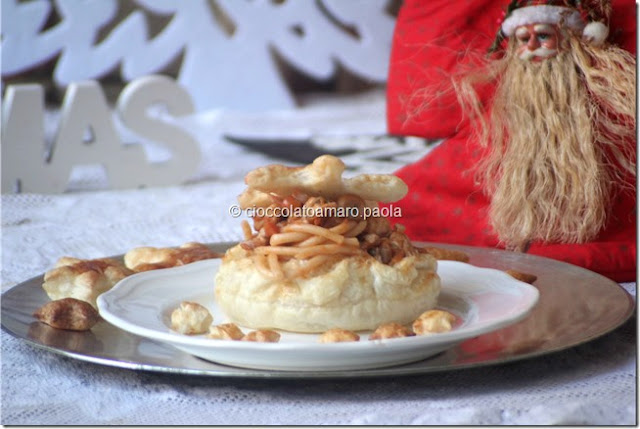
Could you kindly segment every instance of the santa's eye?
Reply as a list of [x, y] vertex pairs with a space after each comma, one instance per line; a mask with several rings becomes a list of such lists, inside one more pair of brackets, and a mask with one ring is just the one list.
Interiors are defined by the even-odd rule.
[[550, 34], [542, 33], [540, 34], [538, 34], [537, 39], [541, 41], [545, 41], [551, 38], [551, 36]]
[[515, 33], [516, 39], [522, 42], [526, 42], [531, 36], [530, 32], [527, 28], [523, 27], [518, 29]]

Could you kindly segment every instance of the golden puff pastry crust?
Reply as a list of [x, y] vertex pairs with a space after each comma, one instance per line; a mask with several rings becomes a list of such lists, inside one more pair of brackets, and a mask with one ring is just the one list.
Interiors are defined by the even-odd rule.
[[227, 250], [215, 279], [215, 295], [218, 304], [229, 318], [240, 325], [256, 329], [280, 329], [293, 332], [320, 333], [336, 327], [354, 331], [374, 329], [381, 324], [392, 322], [408, 324], [426, 310], [434, 307], [440, 291], [440, 280], [436, 272], [437, 261], [429, 254], [420, 254], [405, 257], [394, 265], [384, 264], [364, 253], [339, 259], [315, 271], [308, 276], [274, 279], [255, 267], [255, 259], [239, 245]]
[[117, 282], [133, 273], [117, 260], [106, 258], [86, 260], [69, 257], [63, 257], [58, 260], [55, 268], [45, 273], [43, 288], [51, 300], [57, 300], [65, 298], [73, 298], [87, 302], [97, 309], [96, 299], [99, 295], [111, 289]]
[[388, 203], [398, 201], [408, 193], [408, 186], [398, 177], [386, 174], [363, 174], [350, 178], [342, 178], [346, 165], [337, 157], [330, 155], [322, 155], [314, 160], [311, 164], [301, 167], [292, 167], [276, 164], [261, 167], [251, 171], [245, 176], [245, 181], [248, 186], [244, 193], [239, 196], [238, 201], [243, 209], [254, 207], [267, 207], [272, 201], [268, 194], [289, 195], [294, 192], [302, 192], [312, 195], [333, 199], [346, 194], [354, 194], [365, 200]]
[[201, 260], [217, 258], [223, 255], [213, 251], [205, 245], [197, 242], [190, 242], [174, 248], [139, 247], [131, 250], [125, 254], [124, 259], [126, 267], [136, 272], [148, 271], [150, 270], [174, 267], [184, 265]]

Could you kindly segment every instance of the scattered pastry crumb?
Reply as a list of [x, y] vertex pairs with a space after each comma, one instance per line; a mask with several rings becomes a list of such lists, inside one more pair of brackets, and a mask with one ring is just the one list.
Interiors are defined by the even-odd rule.
[[452, 329], [452, 325], [456, 320], [456, 316], [446, 311], [440, 310], [429, 310], [420, 315], [413, 323], [412, 327], [415, 334], [420, 335], [428, 335], [430, 334], [447, 332]]
[[80, 331], [90, 330], [101, 319], [96, 309], [90, 304], [85, 301], [73, 298], [63, 298], [63, 299], [51, 301], [36, 310], [33, 315], [39, 321], [57, 329]]
[[411, 336], [415, 335], [409, 328], [400, 324], [395, 322], [385, 324], [381, 325], [369, 336], [369, 340], [387, 339], [392, 338], [397, 338]]
[[227, 324], [215, 325], [211, 326], [207, 338], [215, 339], [228, 340], [240, 340], [244, 337], [244, 333], [240, 330], [238, 326], [232, 323], [225, 323]]
[[262, 342], [266, 342], [273, 343], [278, 342], [280, 338], [280, 334], [274, 331], [270, 330], [258, 330], [256, 331], [252, 331], [247, 334], [240, 339], [243, 341]]
[[119, 281], [133, 273], [121, 263], [113, 259], [107, 258], [86, 260], [69, 257], [61, 257], [57, 262], [55, 268], [45, 273], [44, 278], [43, 288], [51, 300], [57, 300], [65, 298], [73, 298], [87, 302], [97, 309], [96, 299], [101, 294], [109, 290]]
[[504, 271], [508, 274], [514, 278], [520, 281], [531, 284], [537, 280], [537, 276], [530, 274], [521, 272], [514, 270], [511, 269]]
[[195, 242], [188, 242], [176, 248], [137, 247], [131, 250], [124, 255], [124, 261], [126, 266], [135, 272], [139, 272], [179, 266], [202, 260], [217, 258], [222, 257], [221, 253], [212, 251], [209, 247], [201, 243]]
[[183, 301], [178, 308], [173, 311], [171, 315], [171, 329], [183, 334], [190, 335], [202, 334], [208, 331], [209, 328], [213, 321], [213, 318], [207, 309], [198, 303]]
[[328, 330], [321, 334], [318, 341], [321, 343], [350, 342], [359, 341], [360, 339], [359, 335], [352, 331], [343, 329], [336, 328]]
[[468, 263], [470, 259], [468, 255], [464, 252], [456, 250], [451, 249], [447, 249], [435, 247], [430, 247], [419, 247], [420, 251], [424, 253], [428, 253], [438, 260], [447, 260], [463, 262]]

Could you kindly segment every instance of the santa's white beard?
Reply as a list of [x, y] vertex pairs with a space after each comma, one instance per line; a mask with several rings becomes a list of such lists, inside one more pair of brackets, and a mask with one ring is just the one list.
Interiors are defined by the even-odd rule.
[[510, 248], [523, 248], [532, 241], [577, 243], [592, 240], [602, 228], [606, 220], [606, 207], [610, 198], [611, 181], [593, 122], [594, 112], [584, 80], [569, 53], [562, 53], [555, 57], [536, 63], [513, 58], [505, 71], [494, 100], [491, 125], [494, 134], [488, 166], [491, 170], [489, 182], [491, 198], [489, 217], [492, 226], [502, 241]]

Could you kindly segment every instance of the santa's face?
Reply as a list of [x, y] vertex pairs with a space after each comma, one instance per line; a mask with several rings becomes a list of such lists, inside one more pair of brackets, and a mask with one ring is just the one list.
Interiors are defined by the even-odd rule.
[[517, 28], [515, 32], [515, 37], [517, 41], [517, 54], [520, 59], [526, 61], [539, 62], [557, 55], [561, 41], [561, 35], [556, 25], [546, 24], [527, 24]]

